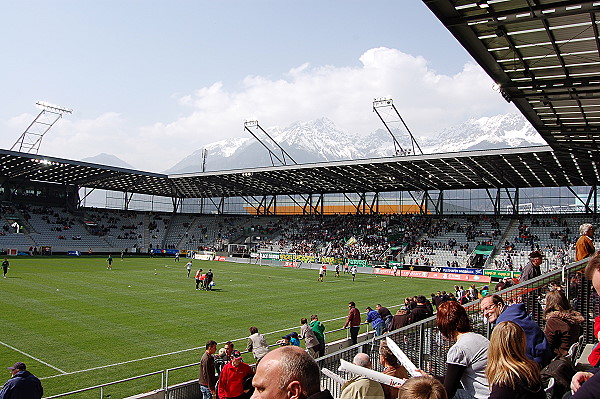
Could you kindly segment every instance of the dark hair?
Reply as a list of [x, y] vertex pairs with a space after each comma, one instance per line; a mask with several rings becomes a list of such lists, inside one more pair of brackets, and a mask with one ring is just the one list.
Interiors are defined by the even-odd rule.
[[228, 341], [223, 345], [227, 345], [231, 348], [234, 348], [234, 343], [232, 341]]
[[254, 326], [253, 326], [249, 328], [250, 334], [254, 334], [259, 332], [258, 328]]
[[[502, 307], [505, 306], [504, 300], [503, 299], [500, 295], [494, 294], [492, 296], [491, 294], [492, 301], [494, 304], [495, 305], [501, 305]], [[486, 296], [486, 298], [488, 297], [490, 296]]]
[[306, 318], [301, 318], [301, 324], [307, 324], [307, 322], [308, 322]]
[[366, 309], [367, 311], [371, 311], [373, 309], [371, 307], [367, 306]]
[[594, 254], [588, 262], [585, 268], [585, 276], [588, 280], [592, 280], [593, 275], [595, 271], [596, 270], [600, 270], [600, 251]]
[[379, 355], [383, 357], [387, 364], [394, 366], [398, 364], [398, 360], [396, 356], [393, 353], [387, 346], [383, 344], [386, 341], [382, 341], [379, 350]]
[[355, 307], [355, 302], [352, 301], [348, 303], [350, 305], [354, 307]]
[[463, 333], [471, 331], [470, 320], [463, 306], [454, 301], [447, 301], [440, 304], [437, 310], [436, 323], [440, 332], [445, 338], [454, 339], [457, 332]]
[[209, 347], [214, 346], [218, 345], [217, 344], [217, 342], [213, 340], [208, 340], [210, 341], [207, 341], [206, 345], [206, 349], [209, 349]]
[[311, 320], [317, 319], [319, 317], [315, 314], [313, 315], [311, 315]]
[[302, 388], [303, 397], [308, 397], [320, 391], [320, 370], [315, 360], [306, 352], [298, 347], [290, 346], [286, 346], [279, 349], [280, 355], [280, 362], [282, 370], [281, 376], [279, 380], [279, 388], [284, 389], [291, 381], [299, 381]]
[[422, 295], [420, 295], [416, 297], [416, 299], [417, 303], [421, 303], [422, 304], [426, 303], [426, 297]]
[[565, 295], [560, 291], [551, 291], [546, 294], [546, 306], [544, 310], [544, 316], [546, 317], [550, 312], [557, 311], [566, 311], [571, 309], [571, 305]]

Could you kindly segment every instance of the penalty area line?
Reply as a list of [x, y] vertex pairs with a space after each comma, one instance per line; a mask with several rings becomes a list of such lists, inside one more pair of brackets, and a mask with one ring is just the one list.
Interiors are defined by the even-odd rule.
[[51, 368], [63, 374], [67, 374], [66, 372], [48, 363], [43, 361], [40, 359], [33, 356], [10, 345], [1, 341], [0, 340], [0, 344], [1, 344], [8, 348], [24, 355], [34, 360]]

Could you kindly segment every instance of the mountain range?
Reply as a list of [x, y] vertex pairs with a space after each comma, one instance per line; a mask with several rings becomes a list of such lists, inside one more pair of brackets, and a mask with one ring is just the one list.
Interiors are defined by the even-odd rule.
[[[396, 152], [391, 134], [384, 128], [377, 130], [366, 136], [360, 136], [341, 131], [332, 121], [325, 117], [306, 122], [297, 122], [283, 129], [277, 127], [267, 129], [268, 134], [276, 141], [295, 162], [300, 164], [344, 160], [376, 158], [394, 156]], [[442, 153], [461, 151], [523, 147], [547, 144], [522, 115], [513, 113], [468, 120], [462, 124], [445, 129], [429, 137], [415, 137], [424, 154]], [[202, 172], [203, 152], [206, 149], [205, 171], [212, 171], [271, 166], [272, 162], [268, 151], [253, 137], [227, 139], [211, 143], [187, 156], [164, 173], [171, 174]], [[402, 149], [412, 151], [412, 146], [409, 133], [396, 129], [392, 131]], [[284, 154], [264, 136], [258, 136], [275, 154], [282, 161]], [[287, 164], [294, 163], [286, 155], [285, 160]], [[281, 164], [275, 157], [275, 165]]]
[[[286, 151], [285, 160], [287, 164], [298, 164], [386, 157], [394, 156], [398, 149], [394, 144], [391, 134], [384, 128], [379, 129], [366, 136], [361, 136], [342, 131], [328, 118], [320, 118], [306, 122], [297, 122], [285, 128], [274, 127], [267, 129], [267, 133]], [[511, 113], [468, 120], [461, 124], [447, 128], [431, 136], [415, 137], [423, 153], [427, 154], [534, 146], [547, 144], [522, 115]], [[170, 174], [193, 173], [202, 171], [203, 151], [206, 150], [205, 171], [214, 171], [261, 167], [281, 164], [284, 154], [264, 134], [258, 136], [265, 145], [269, 146], [276, 156], [273, 160], [262, 144], [250, 135], [246, 137], [232, 138], [211, 143], [183, 158], [164, 173]], [[113, 155], [103, 153], [92, 157], [83, 159], [83, 161], [131, 169], [136, 169], [126, 162]], [[408, 132], [398, 129], [391, 129], [401, 149], [411, 151], [413, 147]]]

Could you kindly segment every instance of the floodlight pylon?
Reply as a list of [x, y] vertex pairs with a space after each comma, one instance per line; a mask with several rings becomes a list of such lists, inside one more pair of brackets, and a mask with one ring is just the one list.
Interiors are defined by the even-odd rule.
[[[374, 99], [373, 104], [373, 110], [378, 116], [393, 139], [395, 155], [400, 156], [408, 155], [417, 154], [417, 149], [420, 154], [424, 154], [410, 130], [395, 106], [392, 99], [388, 98], [382, 98], [380, 99]], [[400, 123], [409, 135], [411, 143], [412, 150], [403, 149], [402, 147], [394, 135], [393, 130], [402, 131]]]
[[[259, 124], [257, 120], [247, 120], [244, 124], [244, 129], [248, 131], [268, 152], [271, 160], [272, 166], [276, 166], [274, 161], [276, 160], [282, 165], [288, 165], [286, 159], [290, 161], [294, 164], [298, 163], [266, 132]], [[276, 154], [271, 148], [252, 131], [253, 129], [260, 131], [268, 140], [267, 142], [271, 143], [281, 151], [281, 157]]]
[[72, 114], [72, 110], [39, 101], [35, 104], [41, 108], [41, 111], [13, 145], [10, 150], [15, 150], [20, 152], [33, 153], [38, 154], [39, 148], [42, 140], [44, 136], [53, 125], [66, 113]]

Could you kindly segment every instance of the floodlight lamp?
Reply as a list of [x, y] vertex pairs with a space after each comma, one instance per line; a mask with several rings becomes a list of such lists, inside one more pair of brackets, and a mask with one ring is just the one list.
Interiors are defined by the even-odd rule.
[[45, 110], [61, 113], [67, 113], [72, 114], [73, 110], [46, 102], [43, 101], [39, 101], [35, 104]]
[[481, 1], [477, 1], [477, 6], [483, 9], [489, 8], [490, 6], [487, 1], [488, 0], [479, 0]]

